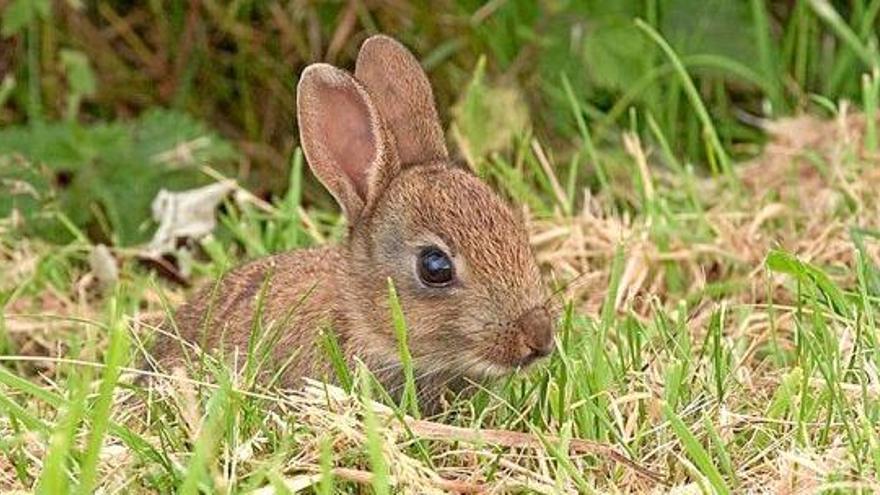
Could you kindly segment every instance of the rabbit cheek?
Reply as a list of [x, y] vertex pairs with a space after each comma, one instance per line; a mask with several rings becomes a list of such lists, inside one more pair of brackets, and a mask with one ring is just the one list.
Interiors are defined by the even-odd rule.
[[519, 358], [525, 351], [523, 343], [519, 341], [518, 334], [513, 325], [493, 323], [484, 327], [483, 332], [482, 342], [477, 345], [479, 349], [475, 352], [480, 362], [476, 367], [478, 373], [484, 377], [498, 377], [508, 374], [518, 366]]

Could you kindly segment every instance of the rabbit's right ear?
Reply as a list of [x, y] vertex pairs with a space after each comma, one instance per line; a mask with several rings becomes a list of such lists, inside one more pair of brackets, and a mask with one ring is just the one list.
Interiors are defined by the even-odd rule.
[[356, 62], [355, 77], [367, 87], [395, 140], [397, 153], [403, 166], [436, 160], [444, 160], [449, 158], [442, 129], [435, 106], [432, 88], [427, 76], [415, 56], [399, 42], [385, 35], [373, 35], [362, 44]]
[[351, 225], [358, 220], [365, 206], [376, 197], [389, 179], [395, 175], [399, 167], [396, 155], [383, 128], [381, 118], [366, 90], [351, 76], [342, 70], [327, 64], [317, 63], [309, 66], [302, 72], [297, 91], [297, 112], [301, 143], [307, 160], [314, 173], [341, 205]]

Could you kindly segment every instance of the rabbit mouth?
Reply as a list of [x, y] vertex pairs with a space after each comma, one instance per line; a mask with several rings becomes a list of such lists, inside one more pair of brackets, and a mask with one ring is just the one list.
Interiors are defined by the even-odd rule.
[[510, 374], [524, 371], [536, 365], [537, 363], [546, 359], [548, 354], [542, 352], [530, 351], [521, 356], [513, 359], [505, 364], [508, 370], [506, 374]]
[[530, 367], [531, 365], [547, 356], [547, 355], [533, 351], [515, 360], [512, 367], [512, 371], [516, 371]]
[[479, 380], [486, 379], [494, 379], [501, 378], [508, 375], [516, 370], [516, 367], [511, 367], [507, 364], [498, 363], [494, 360], [489, 360], [485, 359], [480, 361], [480, 363], [472, 368], [468, 374], [474, 378]]
[[523, 371], [531, 367], [536, 363], [546, 358], [546, 354], [533, 352], [529, 352], [517, 357], [504, 359], [500, 356], [495, 356], [484, 358], [475, 368], [475, 375], [480, 378], [500, 378]]

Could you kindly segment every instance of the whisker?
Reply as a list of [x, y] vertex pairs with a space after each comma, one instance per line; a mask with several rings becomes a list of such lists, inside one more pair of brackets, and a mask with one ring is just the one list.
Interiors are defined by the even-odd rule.
[[378, 376], [379, 375], [395, 369], [402, 367], [402, 363], [398, 361], [393, 361], [386, 364], [381, 367], [377, 368], [368, 367], [373, 374]]
[[570, 288], [577, 287], [576, 282], [582, 281], [581, 279], [592, 272], [585, 271], [580, 273], [560, 287], [555, 290], [547, 297], [542, 305], [546, 304], [551, 300]]

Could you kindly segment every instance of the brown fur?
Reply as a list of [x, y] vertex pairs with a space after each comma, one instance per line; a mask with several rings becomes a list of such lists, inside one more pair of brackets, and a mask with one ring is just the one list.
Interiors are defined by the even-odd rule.
[[[388, 300], [388, 278], [395, 283], [408, 326], [410, 347], [421, 392], [431, 398], [446, 386], [460, 386], [464, 378], [479, 379], [504, 374], [552, 351], [552, 319], [544, 305], [546, 293], [522, 223], [489, 187], [471, 174], [450, 164], [427, 77], [411, 54], [397, 42], [381, 35], [366, 40], [357, 61], [356, 78], [332, 66], [317, 63], [304, 71], [298, 87], [298, 110], [302, 145], [311, 168], [342, 205], [350, 225], [348, 240], [342, 246], [281, 254], [247, 264], [225, 276], [217, 286], [216, 302], [211, 304], [211, 286], [179, 310], [176, 320], [183, 341], [245, 354], [262, 285], [266, 282], [261, 321], [280, 330], [279, 343], [271, 348], [276, 367], [298, 352], [284, 375], [284, 383], [293, 384], [301, 376], [325, 377], [331, 371], [317, 340], [321, 328], [329, 324], [337, 334], [346, 357], [365, 362], [393, 393], [400, 386], [401, 374]], [[416, 264], [420, 250], [437, 245], [453, 259], [457, 280], [447, 288], [425, 287], [418, 278]], [[166, 366], [181, 362], [187, 347], [172, 338], [163, 339], [156, 348], [157, 357]]]

